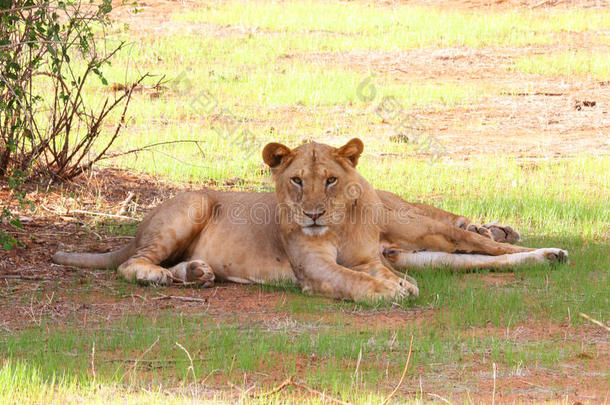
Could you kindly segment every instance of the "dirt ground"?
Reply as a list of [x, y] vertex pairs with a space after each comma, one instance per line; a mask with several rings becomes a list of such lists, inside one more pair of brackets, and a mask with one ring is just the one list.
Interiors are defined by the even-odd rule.
[[[125, 245], [131, 237], [118, 235], [109, 222], [111, 218], [74, 212], [80, 210], [101, 213], [118, 213], [129, 190], [137, 196], [128, 208], [128, 216], [140, 218], [153, 207], [178, 192], [202, 186], [172, 183], [141, 174], [102, 168], [63, 186], [29, 183], [27, 198], [37, 207], [33, 213], [20, 210], [24, 229], [11, 231], [25, 246], [0, 255], [0, 330], [18, 330], [39, 323], [44, 316], [56, 320], [81, 319], [85, 322], [115, 319], [127, 314], [150, 313], [169, 308], [185, 313], [204, 310], [214, 318], [233, 317], [275, 323], [284, 321], [287, 316], [277, 310], [277, 303], [287, 298], [284, 292], [263, 292], [258, 288], [223, 283], [211, 289], [170, 288], [158, 291], [153, 288], [133, 285], [126, 286], [113, 271], [78, 269], [51, 264], [50, 257], [55, 250], [108, 251]], [[346, 65], [364, 71], [392, 72], [397, 81], [415, 81], [433, 79], [466, 83], [489, 81], [503, 87], [519, 82], [519, 88], [530, 87], [527, 93], [502, 94], [471, 107], [463, 107], [446, 111], [418, 111], [423, 121], [431, 123], [431, 131], [441, 139], [452, 155], [463, 156], [485, 153], [510, 153], [525, 157], [569, 156], [584, 151], [610, 154], [610, 83], [590, 79], [560, 80], [534, 75], [510, 73], [505, 67], [515, 57], [553, 51], [548, 46], [478, 51], [456, 48], [388, 53], [381, 52], [304, 55], [285, 55], [291, 58], [306, 58], [310, 63]], [[583, 359], [575, 358], [571, 364], [576, 370], [539, 368], [520, 375], [498, 376], [496, 391], [502, 402], [520, 401], [562, 400], [566, 394], [583, 402], [602, 402], [608, 400], [602, 376], [588, 376]], [[607, 351], [607, 334], [594, 326], [580, 328], [577, 332], [570, 324], [545, 325], [519, 325], [509, 330], [489, 328], [473, 329], [473, 334], [491, 336], [512, 333], [516, 339], [567, 339], [592, 343]], [[130, 21], [134, 29], [189, 29], [173, 26], [166, 17], [176, 10], [193, 6], [195, 2], [154, 0], [140, 3], [144, 8], [136, 21], [128, 6], [116, 7], [114, 18]], [[361, 311], [343, 314], [353, 327], [370, 328], [370, 317], [375, 315], [375, 327], [382, 328], [424, 322], [431, 313], [415, 309], [411, 311], [393, 310], [383, 314]], [[419, 4], [443, 3], [444, 7], [472, 10], [521, 7], [566, 7], [577, 1], [554, 2], [505, 0], [431, 0], [401, 0], [406, 3]], [[494, 382], [489, 366], [475, 360], [466, 367], [478, 378], [468, 383], [477, 389], [469, 393], [474, 401], [488, 401]], [[454, 388], [445, 398], [466, 398], [460, 388], [463, 371], [457, 367], [442, 374]], [[490, 275], [484, 280], [492, 285], [512, 282], [511, 275]], [[435, 399], [434, 381], [428, 379], [424, 388], [427, 399]], [[582, 7], [598, 7], [605, 2], [590, 0], [576, 2]], [[0, 200], [8, 201], [10, 192], [6, 184], [0, 184]], [[467, 122], [490, 123], [488, 130], [485, 126], [468, 127]], [[221, 31], [217, 35], [248, 35], [244, 33]], [[596, 101], [595, 106], [582, 107], [582, 100]], [[379, 133], [387, 133], [388, 128], [379, 123]], [[188, 302], [171, 296], [196, 298]], [[78, 285], [87, 286], [86, 292], [78, 292]], [[418, 387], [416, 380], [404, 386]], [[284, 376], [273, 376], [272, 381], [280, 381]], [[581, 41], [586, 48], [587, 39], [585, 35]], [[563, 387], [557, 391], [545, 387]], [[603, 369], [601, 362], [594, 369]]]
[[[513, 62], [521, 57], [571, 50], [578, 44], [578, 51], [610, 52], [610, 45], [602, 45], [594, 41], [601, 35], [608, 35], [608, 31], [583, 33], [562, 31], [556, 33], [557, 41], [552, 45], [475, 49], [458, 47], [450, 48], [417, 49], [401, 52], [355, 52], [282, 55], [288, 59], [301, 59], [308, 63], [331, 67], [342, 66], [361, 71], [364, 77], [373, 71], [381, 75], [388, 74], [395, 82], [416, 84], [423, 81], [516, 90], [502, 92], [469, 106], [443, 109], [419, 107], [407, 110], [408, 115], [424, 126], [427, 134], [438, 140], [444, 147], [445, 153], [455, 159], [482, 154], [509, 154], [524, 158], [545, 158], [576, 155], [583, 152], [610, 154], [610, 82], [587, 77], [565, 78], [515, 72], [510, 69]], [[140, 3], [142, 11], [134, 16], [129, 6], [119, 6], [113, 13], [118, 20], [127, 21], [135, 32], [195, 32], [204, 35], [246, 37], [253, 33], [246, 27], [219, 26], [171, 21], [169, 17], [172, 13], [197, 6], [195, 2], [154, 0]], [[449, 0], [412, 0], [403, 2], [420, 5], [442, 5], [443, 9], [469, 10], [479, 12], [520, 8], [567, 8], [576, 5], [580, 8], [595, 8], [610, 6], [609, 2], [596, 0], [585, 1]], [[302, 112], [292, 107], [285, 107], [272, 117], [275, 121], [288, 121]], [[371, 136], [385, 137], [393, 131], [393, 123], [379, 123]], [[332, 114], [341, 113], [334, 108]]]
[[[192, 185], [166, 182], [141, 174], [102, 169], [66, 185], [43, 192], [44, 184], [29, 184], [27, 198], [35, 203], [36, 211], [22, 218], [25, 227], [16, 236], [25, 245], [0, 256], [0, 330], [13, 331], [41, 324], [42, 319], [50, 319], [55, 324], [78, 321], [87, 324], [96, 324], [135, 314], [153, 315], [168, 311], [187, 314], [205, 312], [212, 322], [235, 321], [254, 322], [272, 330], [294, 321], [293, 316], [281, 310], [281, 304], [291, 297], [285, 291], [266, 292], [257, 287], [223, 283], [209, 289], [198, 289], [175, 286], [161, 289], [124, 283], [113, 271], [70, 268], [52, 264], [50, 259], [53, 252], [60, 248], [85, 251], [106, 251], [115, 249], [128, 242], [130, 236], [117, 236], [104, 216], [97, 222], [94, 216], [71, 211], [76, 210], [108, 213], [119, 212], [128, 189], [139, 197], [129, 205], [128, 214], [140, 218], [160, 201], [170, 197], [178, 191], [191, 189]], [[593, 325], [576, 328], [569, 324], [537, 324], [531, 323], [505, 328], [487, 327], [473, 328], [472, 335], [513, 339], [524, 343], [539, 340], [575, 342], [595, 348], [597, 354], [592, 356], [589, 351], [577, 354], [564, 366], [553, 369], [542, 367], [495, 375], [496, 399], [501, 402], [576, 399], [585, 403], [607, 400], [603, 374], [589, 372], [604, 369], [604, 362], [608, 357], [607, 333]], [[429, 399], [489, 401], [494, 385], [494, 377], [487, 359], [470, 356], [467, 363], [443, 369], [441, 380], [436, 381], [428, 375], [423, 381], [413, 379], [406, 382], [402, 394], [423, 395]], [[363, 310], [303, 314], [298, 317], [303, 322], [320, 322], [341, 320], [347, 327], [366, 330], [421, 325], [433, 318], [434, 311], [415, 308], [409, 310], [393, 309], [386, 312]], [[266, 369], [266, 376], [245, 374], [241, 384], [246, 387], [253, 383], [273, 386], [287, 377]], [[463, 283], [477, 276], [492, 286], [514, 283], [514, 274], [499, 273], [485, 275], [463, 274]], [[296, 371], [326, 360], [303, 356], [296, 359]], [[222, 390], [232, 390], [221, 376], [210, 378], [206, 386]], [[0, 199], [7, 200], [9, 190], [5, 187], [0, 190]], [[377, 389], [391, 391], [392, 386]]]

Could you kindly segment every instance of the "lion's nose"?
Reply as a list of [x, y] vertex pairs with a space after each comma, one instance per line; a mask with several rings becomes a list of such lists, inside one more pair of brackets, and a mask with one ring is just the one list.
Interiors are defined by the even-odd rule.
[[322, 216], [325, 212], [326, 211], [316, 212], [309, 212], [303, 211], [305, 215], [315, 221], [316, 220]]

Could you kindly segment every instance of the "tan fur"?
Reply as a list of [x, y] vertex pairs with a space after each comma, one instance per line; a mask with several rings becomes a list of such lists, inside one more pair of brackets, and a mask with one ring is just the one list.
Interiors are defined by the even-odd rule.
[[[467, 219], [424, 204], [407, 203], [395, 194], [374, 189], [355, 169], [363, 149], [362, 141], [354, 139], [339, 148], [317, 143], [309, 143], [293, 149], [278, 143], [268, 144], [263, 151], [263, 159], [270, 166], [276, 186], [275, 193], [220, 192], [212, 190], [183, 193], [156, 208], [140, 224], [134, 241], [122, 250], [101, 255], [57, 252], [52, 259], [57, 263], [89, 267], [107, 267], [117, 262], [120, 274], [127, 279], [147, 283], [190, 282], [210, 287], [214, 279], [246, 283], [262, 283], [277, 280], [296, 280], [304, 290], [333, 297], [357, 300], [417, 296], [419, 292], [412, 279], [392, 269], [420, 263], [410, 253], [420, 251], [444, 252], [459, 256], [458, 265], [471, 263], [468, 258], [456, 253], [480, 254], [472, 259], [483, 266], [480, 255], [511, 255], [534, 250], [494, 241], [494, 234], [509, 235], [508, 228], [493, 224], [493, 235], [487, 227], [474, 225]], [[503, 261], [493, 261], [492, 265], [520, 263], [516, 256]], [[452, 262], [444, 256], [436, 262], [446, 265]]]

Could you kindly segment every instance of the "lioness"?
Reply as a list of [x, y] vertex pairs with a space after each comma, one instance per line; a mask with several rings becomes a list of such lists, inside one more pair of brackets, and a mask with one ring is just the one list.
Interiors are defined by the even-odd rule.
[[506, 266], [525, 262], [564, 261], [568, 253], [557, 248], [531, 249], [493, 240], [514, 241], [519, 235], [510, 228], [496, 225], [477, 226], [467, 219], [427, 205], [407, 203], [395, 194], [374, 189], [355, 169], [363, 149], [362, 141], [356, 138], [339, 148], [317, 143], [308, 143], [293, 149], [278, 143], [270, 143], [263, 149], [263, 159], [271, 169], [276, 188], [274, 193], [221, 192], [208, 189], [180, 194], [153, 210], [139, 225], [135, 239], [121, 250], [102, 254], [57, 252], [52, 259], [57, 264], [103, 268], [119, 264], [118, 270], [124, 278], [146, 283], [167, 284], [177, 281], [210, 286], [215, 279], [244, 283], [262, 283], [281, 279], [297, 281], [303, 290], [338, 298], [361, 300], [416, 296], [420, 293], [412, 279], [403, 276], [394, 269], [437, 264], [466, 268]]

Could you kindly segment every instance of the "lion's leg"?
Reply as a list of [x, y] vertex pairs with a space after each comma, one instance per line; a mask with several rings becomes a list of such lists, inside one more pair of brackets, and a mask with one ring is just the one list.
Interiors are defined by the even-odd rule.
[[[352, 299], [356, 301], [400, 298], [410, 296], [416, 291], [412, 289], [408, 289], [393, 281], [383, 278], [376, 278], [362, 271], [358, 271], [338, 264], [336, 260], [336, 249], [332, 246], [313, 242], [309, 239], [301, 239], [297, 237], [292, 238], [286, 245], [287, 253], [291, 258], [294, 274], [304, 292], [313, 292], [336, 298]], [[371, 257], [367, 262], [376, 260]]]
[[[199, 234], [211, 216], [214, 204], [213, 200], [204, 192], [193, 192], [180, 195], [158, 207], [140, 224], [135, 240], [136, 246], [134, 254], [125, 262], [119, 266], [118, 271], [126, 279], [143, 283], [164, 284], [170, 284], [175, 278], [181, 281], [203, 277], [209, 278], [209, 273], [205, 268], [205, 263], [180, 263], [169, 270], [160, 266], [164, 262], [175, 262], [181, 260], [184, 253]], [[202, 280], [203, 283], [210, 280]]]
[[463, 216], [455, 214], [433, 206], [421, 203], [412, 202], [408, 203], [404, 202], [414, 208], [416, 214], [421, 215], [445, 224], [454, 226], [462, 229], [466, 229], [466, 225], [472, 223], [469, 219]]
[[467, 218], [426, 204], [418, 203], [407, 203], [413, 206], [417, 210], [417, 214], [422, 215], [442, 223], [473, 232], [489, 238], [497, 242], [510, 243], [515, 243], [521, 240], [520, 233], [512, 228], [513, 227], [498, 224], [497, 221], [491, 223], [479, 225]]
[[565, 262], [568, 257], [568, 253], [564, 250], [553, 248], [545, 248], [532, 251], [494, 256], [474, 254], [458, 254], [442, 252], [410, 252], [394, 248], [387, 248], [384, 255], [392, 264], [398, 268], [404, 269], [412, 267], [425, 267], [429, 266], [434, 267], [445, 266], [454, 269], [461, 269], [468, 270], [485, 268], [490, 269], [499, 269], [527, 263], [546, 263]]
[[477, 225], [467, 218], [463, 216], [455, 214], [430, 205], [414, 202], [407, 202], [395, 193], [377, 189], [377, 193], [385, 207], [401, 216], [414, 215], [427, 218], [444, 224], [480, 234], [494, 240], [494, 234], [486, 228]]
[[533, 251], [533, 249], [504, 243], [500, 243], [476, 233], [470, 232], [432, 219], [425, 216], [411, 215], [404, 217], [390, 217], [382, 234], [382, 239], [407, 251], [418, 251], [423, 250], [436, 252], [459, 253], [476, 253], [496, 256], [500, 255]]

